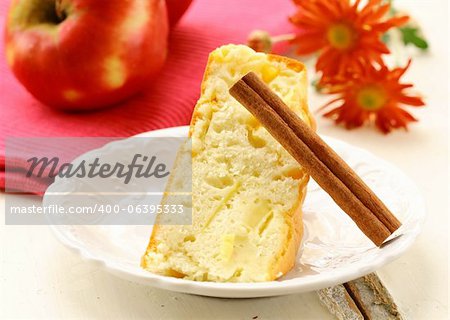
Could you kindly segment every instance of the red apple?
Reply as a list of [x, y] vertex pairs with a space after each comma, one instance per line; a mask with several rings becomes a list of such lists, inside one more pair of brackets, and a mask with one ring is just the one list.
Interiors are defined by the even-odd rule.
[[192, 2], [192, 0], [166, 0], [166, 2], [168, 13], [169, 22], [171, 27], [173, 27], [180, 19], [188, 8]]
[[38, 100], [52, 107], [69, 110], [83, 110], [100, 108], [117, 103], [136, 93], [154, 77], [164, 64], [167, 52], [168, 23], [165, 0], [32, 0], [13, 0], [7, 18], [5, 36], [7, 62], [17, 78]]

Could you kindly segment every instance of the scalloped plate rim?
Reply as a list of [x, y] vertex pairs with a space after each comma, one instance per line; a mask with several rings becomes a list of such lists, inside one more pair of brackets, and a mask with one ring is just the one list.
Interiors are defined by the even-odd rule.
[[[360, 265], [356, 263], [331, 277], [329, 276], [319, 280], [315, 278], [309, 279], [303, 279], [300, 283], [298, 278], [288, 279], [280, 281], [276, 281], [253, 283], [234, 283], [200, 282], [169, 277], [153, 274], [142, 269], [137, 273], [132, 273], [117, 266], [109, 261], [94, 255], [85, 247], [70, 238], [64, 230], [66, 226], [50, 225], [51, 229], [56, 238], [63, 244], [74, 252], [78, 254], [85, 260], [95, 263], [110, 273], [127, 280], [161, 289], [205, 296], [229, 298], [247, 298], [275, 296], [312, 291], [342, 283], [352, 280], [374, 271], [394, 260], [410, 248], [421, 231], [426, 216], [424, 199], [421, 195], [418, 200], [419, 209], [422, 214], [412, 231], [406, 233], [381, 250], [385, 250], [384, 254], [376, 255], [370, 265]], [[146, 132], [136, 135], [136, 137], [154, 136], [187, 136], [189, 126], [179, 126]], [[350, 145], [342, 140], [321, 135], [325, 140], [332, 140], [376, 157], [376, 156], [364, 149]], [[390, 163], [377, 157], [382, 162], [403, 175], [406, 180], [420, 193], [414, 183], [399, 169]]]

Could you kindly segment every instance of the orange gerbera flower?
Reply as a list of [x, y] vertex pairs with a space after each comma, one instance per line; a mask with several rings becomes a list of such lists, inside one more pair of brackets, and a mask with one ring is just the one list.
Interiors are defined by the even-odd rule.
[[297, 54], [310, 54], [320, 50], [320, 55], [316, 64], [316, 70], [322, 72], [322, 84], [330, 78], [361, 71], [365, 65], [375, 63], [382, 64], [381, 55], [389, 53], [388, 47], [381, 41], [381, 36], [392, 27], [399, 26], [408, 21], [408, 16], [395, 17], [388, 19], [383, 19], [390, 8], [390, 4], [380, 0], [368, 0], [366, 5], [360, 8], [360, 0], [353, 1], [349, 0], [293, 0], [299, 11], [291, 17], [290, 21], [301, 29], [292, 42], [297, 46]]
[[371, 66], [367, 66], [362, 73], [352, 75], [343, 82], [338, 82], [325, 88], [327, 93], [340, 95], [335, 99], [326, 104], [323, 108], [327, 108], [340, 102], [340, 105], [325, 113], [324, 116], [335, 120], [336, 123], [345, 125], [347, 129], [359, 127], [368, 122], [374, 121], [376, 126], [384, 133], [388, 133], [393, 129], [402, 128], [406, 129], [409, 122], [417, 121], [412, 115], [400, 107], [401, 104], [418, 107], [425, 105], [421, 97], [408, 95], [405, 90], [412, 87], [412, 84], [404, 84], [400, 83], [400, 79], [408, 68], [411, 62], [410, 60], [404, 68], [396, 68], [390, 71], [384, 64], [379, 67]]

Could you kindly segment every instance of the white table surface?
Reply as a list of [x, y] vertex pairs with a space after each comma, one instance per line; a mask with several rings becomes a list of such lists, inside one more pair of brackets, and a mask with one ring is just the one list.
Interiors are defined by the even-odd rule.
[[[260, 319], [333, 319], [320, 304], [314, 292], [280, 297], [237, 300], [208, 298], [170, 292], [143, 286], [119, 279], [82, 260], [58, 243], [47, 226], [4, 226], [2, 221], [0, 228], [0, 319], [21, 318], [55, 318], [138, 319], [142, 318], [161, 319], [251, 319], [256, 316]], [[428, 106], [414, 113], [420, 118], [420, 123], [411, 126], [409, 133], [397, 132], [385, 137], [369, 128], [352, 131], [347, 131], [333, 125], [328, 120], [318, 117], [318, 132], [335, 137], [367, 149], [398, 166], [417, 183], [426, 199], [428, 211], [428, 217], [422, 234], [412, 248], [400, 258], [379, 270], [378, 274], [382, 278], [408, 319], [447, 319], [448, 307], [448, 184], [448, 94], [450, 90], [448, 82], [448, 5], [446, 0], [396, 1], [397, 7], [406, 8], [422, 25], [431, 45], [431, 51], [426, 54], [415, 54], [412, 66], [406, 77], [415, 83], [418, 91], [423, 92]], [[323, 99], [311, 93], [310, 102], [312, 110], [323, 104]], [[4, 222], [4, 195], [0, 194], [1, 218]]]

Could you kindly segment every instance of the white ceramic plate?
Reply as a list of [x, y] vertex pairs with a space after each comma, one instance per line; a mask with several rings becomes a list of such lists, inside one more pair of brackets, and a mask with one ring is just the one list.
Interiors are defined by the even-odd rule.
[[[140, 259], [147, 245], [152, 226], [52, 226], [53, 230], [60, 241], [86, 259], [95, 262], [104, 269], [120, 277], [143, 284], [164, 289], [207, 296], [241, 298], [271, 296], [303, 292], [319, 289], [345, 282], [374, 271], [398, 257], [410, 247], [419, 233], [425, 217], [425, 208], [423, 198], [414, 184], [400, 171], [390, 164], [365, 151], [335, 139], [324, 137], [326, 141], [355, 170], [397, 216], [404, 224], [394, 235], [402, 235], [380, 248], [374, 246], [355, 225], [334, 203], [326, 193], [311, 180], [308, 186], [308, 193], [303, 207], [305, 229], [302, 247], [299, 253], [296, 265], [287, 275], [276, 281], [260, 283], [227, 283], [197, 282], [156, 275], [140, 269]], [[146, 137], [187, 136], [188, 127], [176, 127], [141, 134]], [[63, 188], [70, 192], [77, 191], [77, 185], [58, 186], [58, 192]], [[116, 149], [109, 147], [101, 152], [117, 152], [122, 142], [118, 141]], [[57, 180], [55, 184], [61, 183]]]

